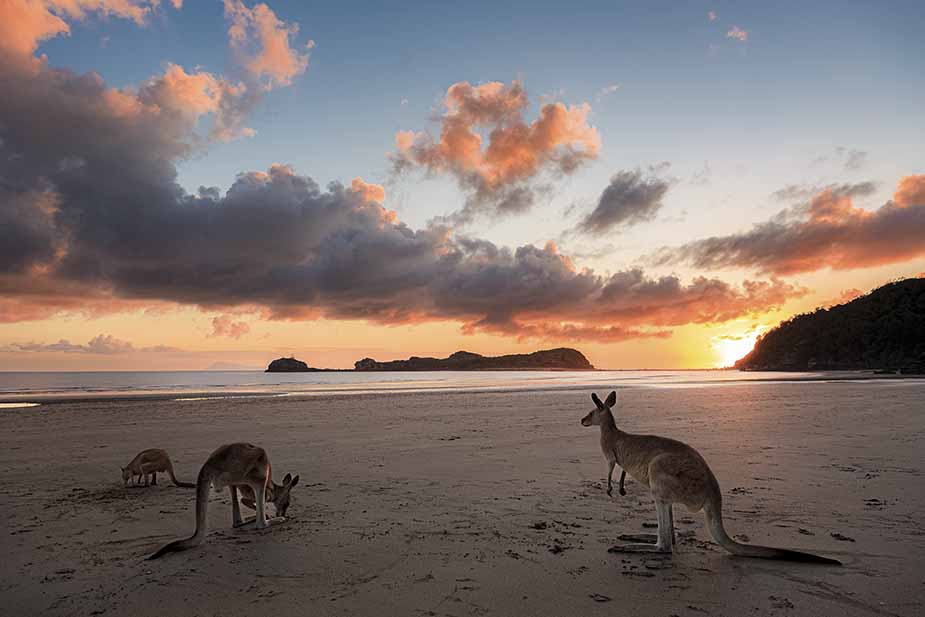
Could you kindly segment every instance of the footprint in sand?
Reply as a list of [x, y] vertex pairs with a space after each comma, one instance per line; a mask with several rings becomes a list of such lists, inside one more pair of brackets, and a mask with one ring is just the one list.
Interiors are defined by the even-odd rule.
[[830, 536], [837, 540], [841, 541], [850, 542], [855, 542], [855, 539], [853, 538], [837, 532], [830, 532]]
[[793, 603], [788, 600], [787, 598], [770, 595], [768, 598], [771, 602], [771, 607], [778, 609], [792, 609], [795, 607]]

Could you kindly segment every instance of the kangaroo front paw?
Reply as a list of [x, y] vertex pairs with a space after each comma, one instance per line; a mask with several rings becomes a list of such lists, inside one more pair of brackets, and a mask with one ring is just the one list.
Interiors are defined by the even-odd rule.
[[259, 521], [256, 524], [257, 529], [265, 529], [271, 525], [280, 523], [286, 520], [284, 517], [270, 517], [265, 520], [262, 525]]

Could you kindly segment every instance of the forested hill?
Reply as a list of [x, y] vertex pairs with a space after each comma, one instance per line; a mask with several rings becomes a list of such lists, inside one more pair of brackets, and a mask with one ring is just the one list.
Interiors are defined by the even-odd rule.
[[529, 370], [533, 369], [560, 370], [594, 370], [593, 366], [580, 351], [569, 348], [557, 348], [525, 354], [515, 354], [492, 357], [464, 351], [455, 352], [446, 358], [412, 357], [406, 360], [379, 362], [370, 358], [365, 358], [355, 363], [355, 371], [430, 371], [453, 370], [461, 371], [480, 370]]
[[796, 316], [783, 322], [760, 338], [751, 352], [734, 365], [741, 370], [840, 370], [879, 369], [922, 374], [925, 370], [925, 278], [914, 278], [888, 284], [847, 303]]

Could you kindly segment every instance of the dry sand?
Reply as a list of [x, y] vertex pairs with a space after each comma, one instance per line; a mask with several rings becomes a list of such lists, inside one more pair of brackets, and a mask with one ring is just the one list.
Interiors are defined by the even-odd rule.
[[[622, 390], [618, 421], [625, 430], [669, 435], [698, 447], [720, 479], [730, 533], [760, 543], [809, 550], [843, 560], [844, 568], [732, 558], [711, 542], [700, 515], [676, 509], [682, 547], [671, 559], [607, 553], [621, 532], [638, 532], [655, 519], [652, 501], [640, 485], [627, 480], [628, 496], [607, 498], [601, 485], [605, 470], [596, 428], [581, 428], [579, 418], [592, 407], [586, 390], [521, 393], [443, 393], [203, 402], [125, 401], [52, 405], [0, 412], [0, 469], [4, 470], [0, 516], [8, 523], [0, 547], [0, 612], [4, 615], [571, 615], [922, 615], [925, 586], [925, 493], [922, 446], [925, 442], [925, 383], [766, 383], [704, 388]], [[203, 546], [150, 563], [143, 558], [165, 542], [192, 532], [194, 491], [162, 484], [150, 489], [123, 489], [118, 469], [145, 447], [166, 447], [182, 480], [194, 480], [200, 464], [217, 445], [246, 439], [267, 448], [278, 480], [288, 471], [301, 474], [287, 522], [263, 532], [230, 529], [228, 493], [211, 495], [209, 536]]]

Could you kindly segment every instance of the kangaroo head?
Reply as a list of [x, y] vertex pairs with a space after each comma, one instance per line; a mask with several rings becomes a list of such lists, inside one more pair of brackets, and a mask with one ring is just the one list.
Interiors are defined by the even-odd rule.
[[582, 426], [597, 426], [601, 425], [606, 417], [612, 418], [611, 408], [616, 405], [617, 397], [616, 392], [612, 391], [604, 402], [600, 400], [596, 393], [592, 393], [591, 397], [596, 407], [581, 419]]
[[120, 467], [123, 481], [124, 485], [128, 486], [129, 481], [132, 476], [132, 473], [130, 469], [126, 467]]
[[299, 479], [298, 474], [294, 477], [287, 473], [283, 480], [282, 486], [273, 482], [272, 488], [272, 492], [268, 499], [274, 504], [277, 516], [285, 516], [287, 510], [290, 504], [290, 491], [298, 483]]

